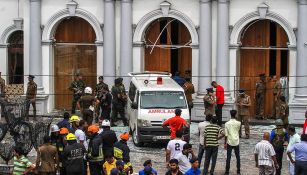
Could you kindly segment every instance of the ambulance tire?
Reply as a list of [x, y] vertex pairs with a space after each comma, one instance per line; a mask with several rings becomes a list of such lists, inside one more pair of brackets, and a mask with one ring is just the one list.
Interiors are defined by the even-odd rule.
[[137, 131], [135, 128], [134, 131], [132, 133], [132, 139], [135, 146], [139, 147], [143, 147], [144, 143], [139, 141], [139, 138], [136, 133]]

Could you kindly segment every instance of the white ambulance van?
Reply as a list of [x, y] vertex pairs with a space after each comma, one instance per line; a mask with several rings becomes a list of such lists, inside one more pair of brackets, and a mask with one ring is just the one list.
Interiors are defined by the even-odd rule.
[[[163, 122], [170, 118], [175, 116], [174, 110], [178, 108], [182, 110], [182, 114], [181, 117], [185, 119], [190, 126], [190, 120], [188, 107], [183, 88], [176, 83], [171, 77], [171, 73], [159, 72], [143, 72], [141, 73], [129, 73], [131, 80], [128, 95], [128, 100], [127, 111], [129, 119], [129, 123], [130, 131], [132, 134], [133, 141], [136, 146], [141, 146], [145, 143], [154, 142], [165, 142], [170, 140], [170, 130], [162, 127]], [[184, 130], [184, 137], [186, 141], [189, 141], [190, 137], [189, 127]]]

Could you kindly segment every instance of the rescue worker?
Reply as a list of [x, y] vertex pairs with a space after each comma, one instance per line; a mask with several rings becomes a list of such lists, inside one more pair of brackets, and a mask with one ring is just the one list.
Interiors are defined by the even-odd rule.
[[75, 114], [76, 110], [76, 107], [77, 103], [83, 94], [84, 90], [86, 86], [85, 82], [82, 79], [82, 77], [80, 73], [76, 73], [75, 75], [75, 79], [74, 80], [71, 84], [69, 88], [73, 93], [72, 108], [72, 112], [70, 113]]
[[289, 117], [289, 108], [287, 103], [286, 100], [285, 96], [280, 96], [279, 99], [279, 109], [276, 114], [276, 116], [282, 120], [283, 122], [284, 127], [286, 130], [289, 124], [288, 115]]
[[53, 146], [57, 146], [57, 145], [59, 141], [59, 131], [60, 131], [59, 127], [55, 124], [53, 124], [52, 126], [51, 124], [50, 131], [51, 143]]
[[207, 88], [206, 91], [207, 89], [207, 94], [205, 95], [203, 99], [204, 101], [205, 113], [204, 111], [205, 116], [210, 115], [214, 116], [215, 114], [215, 109], [216, 103], [214, 95], [214, 91], [213, 88]]
[[279, 119], [276, 117], [281, 117], [277, 115], [280, 99], [281, 94], [282, 96], [282, 85], [279, 80], [280, 79], [276, 79], [275, 80], [276, 76], [274, 76], [275, 81], [273, 89], [273, 95], [274, 97], [273, 101], [273, 105], [272, 118], [275, 119]]
[[68, 175], [83, 175], [84, 164], [84, 160], [83, 158], [86, 152], [85, 148], [81, 143], [77, 143], [75, 135], [71, 133], [70, 133], [66, 136], [66, 140], [68, 144], [64, 149], [63, 158], [65, 163], [66, 173]]
[[92, 88], [88, 87], [87, 86], [84, 90], [85, 95], [84, 93], [83, 97], [82, 95], [78, 102], [78, 107], [81, 111], [83, 119], [89, 124], [87, 125], [91, 125], [93, 121], [94, 113], [94, 107], [96, 102], [96, 98], [92, 95]]
[[126, 93], [125, 88], [122, 82], [123, 80], [122, 78], [119, 78], [115, 79], [115, 84], [112, 88], [111, 92], [113, 97], [112, 102], [112, 110], [111, 125], [114, 126], [116, 125], [114, 124], [117, 120], [118, 112], [124, 124], [124, 126], [128, 126], [128, 122], [125, 116], [125, 108], [127, 101], [127, 97]]
[[37, 170], [40, 175], [55, 175], [57, 171], [59, 163], [57, 148], [55, 146], [51, 145], [51, 140], [50, 136], [44, 136], [44, 144], [39, 147], [37, 153], [36, 162], [36, 166]]
[[[99, 101], [102, 96], [103, 94], [103, 92], [107, 91], [108, 93], [109, 89], [109, 88], [107, 84], [105, 82], [104, 84], [103, 77], [104, 76], [99, 76], [99, 79], [98, 77], [99, 82], [96, 86], [94, 93], [95, 96]], [[98, 103], [96, 109], [95, 108], [96, 116], [99, 116], [100, 112], [100, 105], [101, 107], [100, 103]]]
[[110, 121], [108, 120], [103, 120], [101, 124], [103, 131], [100, 135], [101, 138], [103, 143], [103, 152], [105, 156], [107, 152], [111, 152], [113, 155], [114, 145], [118, 140], [116, 134], [113, 130], [110, 129]]
[[238, 108], [238, 119], [241, 123], [239, 135], [241, 139], [242, 135], [242, 124], [244, 124], [245, 130], [246, 139], [249, 139], [250, 133], [249, 120], [250, 114], [249, 110], [251, 105], [251, 101], [250, 96], [246, 94], [244, 89], [240, 89], [239, 92], [239, 96], [238, 94], [236, 104]]
[[271, 131], [270, 137], [270, 141], [273, 146], [274, 149], [276, 153], [276, 159], [279, 166], [278, 170], [277, 168], [276, 171], [276, 175], [281, 175], [282, 163], [284, 148], [284, 143], [289, 141], [289, 137], [288, 134], [284, 128], [283, 123], [284, 122], [280, 119], [277, 119], [275, 122], [276, 128]]
[[27, 103], [26, 106], [26, 120], [29, 121], [29, 112], [30, 106], [32, 103], [33, 111], [33, 120], [36, 121], [36, 101], [37, 89], [37, 85], [34, 81], [35, 76], [31, 75], [28, 76], [28, 81], [29, 81], [27, 85], [26, 98]]
[[73, 132], [71, 133], [76, 133], [74, 132], [78, 129], [79, 125], [80, 118], [76, 115], [72, 115], [70, 118], [70, 120], [69, 120], [71, 124], [72, 130]]
[[188, 104], [189, 110], [189, 114], [191, 117], [191, 110], [193, 107], [193, 100], [192, 95], [195, 93], [194, 86], [191, 81], [191, 77], [185, 77], [185, 84], [184, 82], [183, 88], [185, 92], [186, 97]]
[[89, 163], [90, 174], [97, 175], [102, 175], [103, 173], [103, 158], [104, 160], [103, 154], [103, 150], [102, 148], [103, 146], [101, 137], [98, 135], [99, 127], [96, 125], [92, 125], [88, 127], [88, 135], [90, 139], [88, 150], [87, 159]]
[[57, 149], [58, 149], [59, 165], [59, 167], [60, 175], [66, 175], [65, 165], [63, 161], [63, 155], [64, 149], [67, 143], [66, 138], [67, 134], [69, 134], [69, 130], [66, 128], [60, 128], [60, 133], [59, 131], [60, 137], [60, 142]]
[[257, 82], [256, 85], [255, 99], [256, 105], [256, 118], [259, 119], [264, 119], [264, 105], [265, 91], [266, 85], [265, 78], [265, 74], [260, 74], [259, 77], [260, 77], [260, 81]]
[[125, 132], [120, 135], [120, 138], [121, 140], [115, 143], [114, 146], [114, 156], [116, 160], [121, 160], [128, 166], [130, 170], [130, 174], [134, 173], [133, 172], [133, 168], [131, 163], [130, 162], [130, 150], [127, 144], [127, 142], [129, 139], [129, 133]]

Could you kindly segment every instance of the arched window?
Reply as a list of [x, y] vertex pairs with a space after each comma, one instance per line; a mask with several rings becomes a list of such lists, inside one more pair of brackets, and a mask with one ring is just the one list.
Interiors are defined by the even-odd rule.
[[8, 46], [8, 73], [9, 79], [8, 83], [11, 84], [23, 84], [24, 82], [24, 76], [23, 78], [24, 72], [24, 54], [23, 50], [24, 46], [23, 39], [23, 31], [14, 31], [10, 36], [8, 40], [9, 45]]

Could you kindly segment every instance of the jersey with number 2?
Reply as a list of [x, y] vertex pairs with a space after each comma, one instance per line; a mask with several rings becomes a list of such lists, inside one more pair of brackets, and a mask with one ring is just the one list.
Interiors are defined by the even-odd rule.
[[180, 139], [181, 140], [177, 139], [173, 139], [175, 140], [170, 140], [167, 146], [167, 150], [169, 150], [171, 152], [170, 159], [172, 159], [178, 154], [181, 152], [182, 152], [184, 144], [186, 144], [186, 142]]

